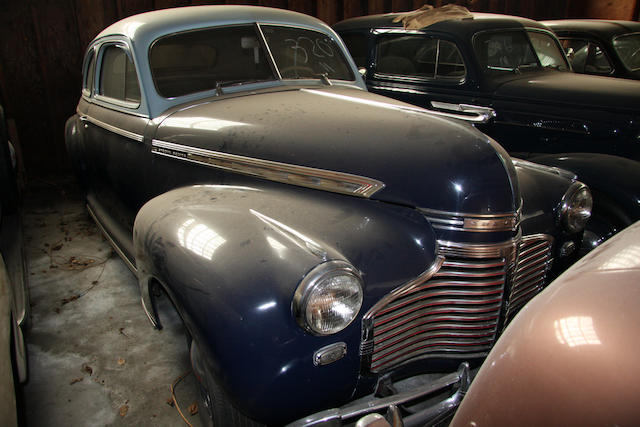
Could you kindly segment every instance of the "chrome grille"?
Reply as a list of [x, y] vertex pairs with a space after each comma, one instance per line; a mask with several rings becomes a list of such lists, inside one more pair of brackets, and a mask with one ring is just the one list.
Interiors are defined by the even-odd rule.
[[[427, 358], [469, 358], [484, 357], [494, 344], [499, 326], [512, 318], [522, 306], [543, 289], [551, 260], [552, 237], [540, 234], [498, 244], [462, 244], [439, 241], [441, 259], [431, 270], [387, 295], [363, 317], [362, 366], [374, 373], [388, 370], [407, 362]], [[505, 314], [502, 307], [508, 307]]]
[[378, 309], [372, 318], [373, 330], [373, 347], [370, 370], [376, 372], [396, 366], [410, 360], [429, 357], [467, 358], [485, 356], [495, 339], [503, 297], [506, 274], [504, 258], [478, 260], [459, 257], [450, 257], [443, 261], [441, 268], [429, 280], [401, 289], [390, 303]]
[[552, 241], [549, 236], [539, 235], [524, 237], [520, 243], [518, 250], [519, 254], [515, 274], [512, 282], [505, 324], [509, 322], [525, 304], [541, 291], [545, 287], [547, 273], [551, 265], [552, 257], [551, 249], [552, 247]]

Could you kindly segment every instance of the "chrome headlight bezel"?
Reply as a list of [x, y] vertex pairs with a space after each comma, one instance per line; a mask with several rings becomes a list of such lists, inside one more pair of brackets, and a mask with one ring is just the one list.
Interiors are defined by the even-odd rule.
[[581, 182], [575, 181], [565, 193], [560, 203], [558, 213], [558, 222], [570, 233], [576, 233], [583, 230], [588, 220], [591, 216], [593, 204], [593, 199], [589, 188]]
[[[292, 303], [292, 312], [298, 324], [306, 331], [314, 335], [322, 336], [335, 334], [343, 330], [355, 320], [362, 306], [363, 296], [362, 280], [358, 271], [351, 265], [345, 261], [335, 260], [322, 263], [313, 268], [303, 279], [297, 287]], [[343, 277], [349, 280], [347, 292], [355, 293], [356, 303], [352, 308], [350, 315], [335, 327], [325, 330], [319, 327], [313, 316], [318, 314], [309, 311], [318, 297], [323, 295], [322, 289], [338, 277]], [[337, 298], [334, 302], [341, 302]]]

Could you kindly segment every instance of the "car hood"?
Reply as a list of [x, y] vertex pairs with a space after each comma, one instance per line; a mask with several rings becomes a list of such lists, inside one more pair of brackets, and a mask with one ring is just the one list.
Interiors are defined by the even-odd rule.
[[536, 101], [549, 105], [554, 104], [572, 105], [571, 111], [578, 111], [577, 106], [599, 110], [637, 112], [638, 105], [640, 105], [640, 83], [631, 80], [619, 79], [566, 72], [549, 71], [537, 73], [524, 73], [498, 86], [494, 92], [496, 99], [514, 99], [523, 100], [527, 102]]
[[517, 209], [520, 199], [515, 171], [508, 155], [496, 142], [467, 124], [436, 116], [422, 109], [360, 90], [335, 86], [321, 88], [294, 88], [220, 96], [168, 113], [157, 129], [154, 142], [167, 142], [214, 152], [350, 174], [383, 182], [385, 187], [371, 198], [412, 206], [454, 212], [481, 214], [510, 213]]

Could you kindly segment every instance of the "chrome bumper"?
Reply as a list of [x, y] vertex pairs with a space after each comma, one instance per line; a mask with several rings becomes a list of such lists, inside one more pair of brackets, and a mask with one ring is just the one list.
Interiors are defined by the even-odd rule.
[[[325, 410], [296, 421], [287, 426], [291, 427], [314, 426], [320, 425], [331, 426], [339, 426], [349, 423], [354, 423], [359, 420], [364, 421], [357, 425], [368, 425], [368, 423], [361, 418], [373, 413], [381, 412], [386, 414], [388, 423], [394, 427], [403, 426], [419, 426], [438, 423], [453, 413], [460, 403], [470, 384], [469, 364], [465, 362], [460, 365], [457, 371], [435, 380], [419, 384], [409, 391], [405, 391], [385, 397], [377, 397], [370, 395], [352, 402], [342, 407]], [[413, 411], [402, 417], [400, 408], [416, 405], [421, 401], [436, 393], [444, 391], [449, 388], [454, 391], [451, 396], [435, 404]]]

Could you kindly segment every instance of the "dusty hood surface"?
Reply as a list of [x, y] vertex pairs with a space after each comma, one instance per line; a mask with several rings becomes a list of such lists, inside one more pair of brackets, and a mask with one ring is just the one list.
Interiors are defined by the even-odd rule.
[[353, 174], [380, 180], [386, 187], [371, 198], [431, 209], [482, 214], [514, 212], [519, 198], [513, 165], [502, 148], [485, 135], [468, 125], [431, 115], [424, 110], [366, 92], [347, 88], [329, 87], [310, 89], [298, 88], [241, 95], [231, 95], [214, 98], [170, 114], [159, 126], [155, 140], [188, 145], [208, 150], [279, 162]]

